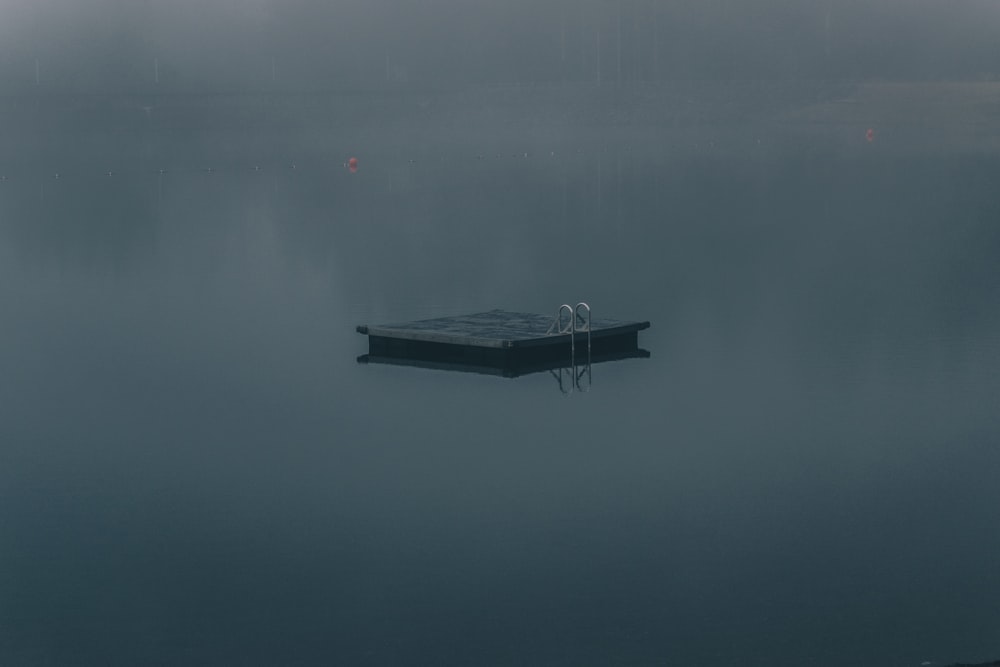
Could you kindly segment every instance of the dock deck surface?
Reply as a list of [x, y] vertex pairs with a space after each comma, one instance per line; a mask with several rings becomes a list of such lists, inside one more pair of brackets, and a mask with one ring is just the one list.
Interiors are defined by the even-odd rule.
[[[568, 344], [571, 334], [547, 334], [553, 322], [553, 316], [497, 310], [467, 315], [435, 318], [402, 323], [375, 325], [362, 325], [356, 328], [360, 333], [379, 338], [480, 348], [507, 349]], [[590, 324], [590, 335], [593, 339], [633, 335], [649, 326], [649, 322], [631, 322], [605, 318], [594, 318]], [[578, 341], [587, 337], [587, 331], [578, 331], [575, 336]]]

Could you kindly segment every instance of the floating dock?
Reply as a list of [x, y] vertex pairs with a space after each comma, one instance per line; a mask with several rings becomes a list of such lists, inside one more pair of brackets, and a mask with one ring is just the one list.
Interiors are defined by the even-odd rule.
[[635, 322], [601, 318], [590, 319], [588, 307], [583, 318], [578, 304], [577, 310], [565, 305], [559, 311], [563, 317], [495, 310], [456, 317], [446, 317], [391, 324], [357, 326], [357, 331], [369, 337], [369, 354], [359, 358], [360, 362], [390, 363], [483, 372], [512, 376], [549, 369], [623, 358], [649, 356], [648, 352], [638, 349], [638, 332], [651, 326], [648, 321]]

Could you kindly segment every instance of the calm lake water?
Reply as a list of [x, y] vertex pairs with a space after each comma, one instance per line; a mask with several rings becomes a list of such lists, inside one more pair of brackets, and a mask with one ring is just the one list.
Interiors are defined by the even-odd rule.
[[[380, 137], [376, 127], [313, 138], [237, 124], [190, 135], [183, 126], [157, 130], [148, 111], [125, 129], [96, 133], [73, 127], [6, 139], [0, 202], [0, 658], [3, 664], [908, 665], [994, 659], [1000, 655], [1000, 405], [1000, 157], [892, 152], [890, 131], [845, 151], [805, 141], [798, 151], [769, 151], [768, 133], [728, 148], [707, 131], [643, 137], [641, 131], [483, 136], [411, 133], [405, 142]], [[590, 391], [564, 395], [548, 372], [515, 379], [358, 363], [368, 344], [354, 326], [501, 308], [546, 313], [584, 299], [603, 317], [652, 321], [638, 341], [651, 357], [594, 366]], [[355, 175], [342, 166], [351, 154], [360, 160]]]

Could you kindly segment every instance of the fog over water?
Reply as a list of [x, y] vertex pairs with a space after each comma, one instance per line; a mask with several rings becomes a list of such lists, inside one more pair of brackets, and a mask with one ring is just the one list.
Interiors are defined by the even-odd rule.
[[38, 81], [43, 88], [80, 92], [136, 90], [154, 85], [161, 91], [260, 89], [301, 90], [394, 87], [452, 87], [472, 84], [689, 80], [776, 79], [872, 79], [919, 80], [995, 78], [1000, 49], [995, 37], [1000, 27], [1000, 10], [992, 0], [754, 0], [746, 3], [729, 0], [555, 0], [547, 1], [428, 0], [420, 3], [393, 1], [239, 0], [200, 2], [193, 0], [5, 0], [0, 6], [0, 81], [7, 90], [23, 92]]
[[[366, 2], [0, 2], [0, 664], [897, 665], [980, 663], [1000, 657], [1000, 485], [1000, 222], [999, 6], [986, 2]], [[357, 361], [369, 348], [354, 326], [502, 309], [548, 314], [583, 299], [599, 317], [651, 321], [638, 343], [650, 356], [596, 364], [579, 390], [549, 371], [513, 378]]]

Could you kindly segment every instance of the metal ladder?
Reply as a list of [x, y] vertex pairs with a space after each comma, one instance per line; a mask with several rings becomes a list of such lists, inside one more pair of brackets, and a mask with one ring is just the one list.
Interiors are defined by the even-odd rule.
[[[565, 369], [560, 366], [558, 376], [553, 370], [549, 372], [557, 379], [560, 389], [564, 394], [568, 394], [575, 390], [583, 392], [589, 391], [592, 382], [591, 371], [591, 308], [586, 302], [580, 302], [574, 307], [564, 303], [560, 306], [554, 319], [547, 330], [546, 335], [569, 335], [571, 344], [570, 369]], [[586, 364], [581, 371], [577, 372], [576, 353], [576, 335], [583, 332], [587, 333], [587, 351]], [[571, 384], [568, 392], [564, 387], [562, 375], [564, 370], [571, 372]], [[585, 375], [587, 379], [586, 387], [582, 385], [580, 381]], [[564, 312], [568, 317], [568, 321], [564, 322]]]

